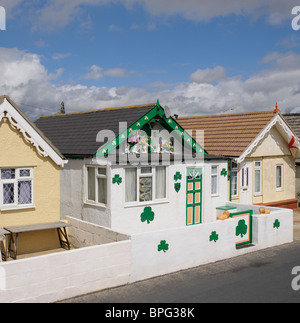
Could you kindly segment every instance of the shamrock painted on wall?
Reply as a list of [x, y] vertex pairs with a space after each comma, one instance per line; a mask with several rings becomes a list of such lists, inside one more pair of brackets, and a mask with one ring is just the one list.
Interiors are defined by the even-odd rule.
[[242, 237], [247, 234], [248, 226], [246, 224], [245, 220], [241, 220], [238, 222], [238, 226], [236, 228], [236, 236], [242, 235], [240, 236]]
[[182, 176], [180, 172], [176, 172], [176, 174], [174, 176], [174, 180], [177, 181], [182, 179]]
[[165, 240], [162, 240], [158, 246], [158, 251], [161, 252], [159, 251], [164, 251], [164, 252], [168, 251], [169, 247], [169, 243], [168, 245]]
[[146, 222], [146, 220], [148, 224], [154, 220], [154, 216], [155, 216], [154, 212], [153, 212], [151, 207], [146, 207], [145, 206], [144, 211], [141, 215], [141, 220], [142, 222]]
[[122, 177], [119, 176], [121, 175], [116, 174], [113, 179], [112, 182], [113, 184], [117, 183], [119, 186], [122, 182]]
[[280, 227], [280, 223], [278, 219], [276, 219], [273, 225], [273, 229], [274, 228], [278, 229]]
[[227, 171], [224, 167], [221, 172], [221, 176], [225, 176], [223, 177], [227, 176]]
[[212, 234], [211, 233], [209, 240], [210, 238], [210, 243], [212, 241], [217, 242], [218, 238], [219, 240], [219, 235], [215, 232], [217, 231], [213, 231]]

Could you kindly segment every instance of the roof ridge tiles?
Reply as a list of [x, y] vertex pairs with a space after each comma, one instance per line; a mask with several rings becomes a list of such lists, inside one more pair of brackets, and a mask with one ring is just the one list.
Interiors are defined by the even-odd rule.
[[150, 106], [154, 106], [157, 104], [155, 103], [147, 103], [149, 104], [144, 104], [127, 106], [115, 107], [99, 109], [82, 111], [77, 112], [63, 113], [65, 114], [60, 113], [51, 115], [43, 115], [39, 118], [60, 117], [58, 116], [64, 117], [62, 116], [78, 115], [92, 113], [109, 111], [113, 110], [128, 109], [146, 107]]

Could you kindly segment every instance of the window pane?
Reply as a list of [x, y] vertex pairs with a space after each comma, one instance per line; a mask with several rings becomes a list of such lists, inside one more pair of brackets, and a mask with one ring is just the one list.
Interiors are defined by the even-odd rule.
[[156, 167], [156, 199], [159, 199], [166, 198], [166, 167]]
[[13, 204], [14, 202], [14, 184], [3, 184], [3, 204]]
[[282, 186], [282, 166], [276, 166], [276, 188], [281, 188]]
[[261, 167], [261, 162], [260, 161], [256, 161], [255, 163], [255, 167]]
[[31, 183], [31, 181], [20, 181], [22, 182], [18, 182], [18, 203], [21, 204], [31, 204], [32, 202]]
[[24, 170], [20, 170], [20, 177], [30, 177], [30, 169], [22, 169]]
[[142, 167], [141, 170], [141, 174], [147, 174], [152, 173], [152, 167]]
[[211, 194], [217, 194], [217, 176], [215, 175], [214, 174], [211, 178]]
[[1, 179], [14, 179], [15, 177], [15, 169], [2, 169], [1, 172]]
[[139, 198], [141, 202], [147, 201], [151, 201], [152, 199], [152, 177], [141, 177], [139, 180]]
[[259, 170], [255, 170], [255, 193], [261, 193], [261, 171]]
[[137, 169], [135, 168], [126, 168], [125, 171], [125, 202], [130, 202], [137, 201]]
[[98, 202], [101, 203], [106, 204], [107, 202], [107, 188], [106, 190], [107, 184], [106, 186], [107, 180], [104, 178], [98, 178]]
[[95, 193], [95, 168], [93, 167], [89, 167], [87, 168], [88, 174], [88, 200], [94, 201], [96, 200]]
[[212, 166], [211, 173], [213, 174], [217, 174], [217, 171], [218, 167], [216, 166]]
[[232, 171], [232, 195], [237, 195], [237, 186], [238, 172], [236, 171]]
[[98, 168], [98, 174], [101, 175], [106, 175], [106, 168]]

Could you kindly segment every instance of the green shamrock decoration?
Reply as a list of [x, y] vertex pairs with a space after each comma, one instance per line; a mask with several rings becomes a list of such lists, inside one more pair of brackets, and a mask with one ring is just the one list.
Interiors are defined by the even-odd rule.
[[278, 219], [276, 219], [273, 225], [273, 229], [274, 228], [278, 229], [280, 227], [280, 223]]
[[144, 211], [141, 215], [141, 221], [143, 222], [147, 221], [148, 224], [154, 220], [154, 214], [155, 216], [154, 212], [153, 212], [151, 207], [146, 207], [145, 206]]
[[118, 175], [115, 175], [112, 181], [113, 184], [117, 183], [119, 186], [122, 182], [122, 177], [121, 179], [120, 175], [116, 174]]
[[215, 230], [213, 233], [212, 231], [212, 235], [211, 233], [209, 240], [210, 238], [210, 243], [212, 241], [217, 242], [217, 241], [219, 238], [219, 236], [216, 232]]
[[248, 228], [246, 224], [245, 220], [241, 220], [238, 222], [238, 226], [236, 228], [236, 236], [242, 235], [241, 236], [242, 238], [245, 234], [246, 235]]
[[176, 174], [174, 176], [174, 180], [177, 181], [182, 179], [182, 176], [180, 172], [176, 172]]
[[221, 172], [221, 176], [225, 176], [223, 177], [227, 176], [227, 171], [224, 167]]
[[168, 245], [165, 240], [162, 240], [158, 246], [158, 251], [161, 252], [159, 251], [164, 251], [164, 252], [168, 251], [169, 247], [169, 243]]
[[176, 192], [178, 193], [181, 187], [181, 183], [175, 183], [174, 186]]

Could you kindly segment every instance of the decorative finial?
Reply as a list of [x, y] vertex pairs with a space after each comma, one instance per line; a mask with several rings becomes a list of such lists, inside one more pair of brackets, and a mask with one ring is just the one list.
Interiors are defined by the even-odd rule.
[[276, 107], [274, 111], [272, 112], [276, 113], [280, 112], [279, 107], [278, 109], [278, 104], [276, 101]]

